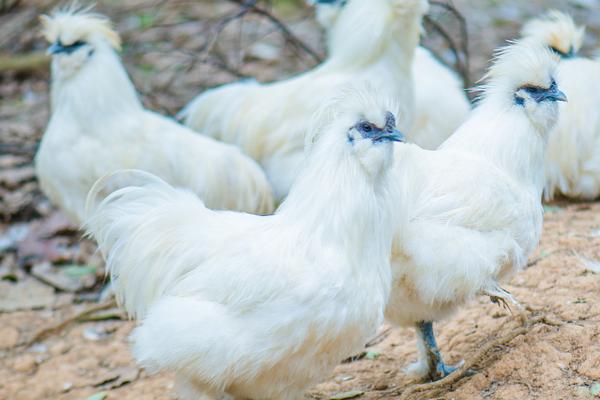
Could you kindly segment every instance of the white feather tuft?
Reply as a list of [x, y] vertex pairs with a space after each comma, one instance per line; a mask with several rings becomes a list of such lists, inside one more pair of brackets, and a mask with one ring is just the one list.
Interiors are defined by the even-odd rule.
[[48, 42], [53, 43], [60, 40], [63, 44], [70, 44], [79, 41], [87, 41], [103, 40], [110, 44], [115, 50], [120, 50], [121, 46], [121, 40], [119, 34], [115, 31], [112, 23], [105, 16], [91, 12], [92, 6], [87, 7], [83, 7], [75, 2], [68, 6], [58, 9], [49, 16], [45, 15], [39, 16], [43, 27], [43, 34]]
[[523, 28], [521, 32], [522, 37], [530, 39], [545, 45], [566, 56], [571, 55], [575, 55], [580, 49], [582, 45], [585, 32], [585, 28], [576, 25], [572, 17], [557, 10], [551, 10], [545, 15], [539, 18], [529, 21]]

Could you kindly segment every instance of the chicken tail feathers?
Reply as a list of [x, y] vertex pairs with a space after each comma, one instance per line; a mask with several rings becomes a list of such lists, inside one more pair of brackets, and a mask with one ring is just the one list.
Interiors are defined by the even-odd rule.
[[[105, 258], [117, 300], [132, 317], [139, 318], [144, 316], [149, 305], [159, 297], [183, 275], [195, 266], [189, 260], [202, 258], [196, 253], [204, 251], [199, 246], [190, 232], [202, 222], [210, 212], [196, 195], [190, 192], [174, 188], [155, 176], [145, 172], [134, 170], [125, 170], [106, 175], [93, 186], [88, 196], [86, 211], [86, 231], [97, 241], [101, 252]], [[195, 250], [193, 256], [186, 248]]]

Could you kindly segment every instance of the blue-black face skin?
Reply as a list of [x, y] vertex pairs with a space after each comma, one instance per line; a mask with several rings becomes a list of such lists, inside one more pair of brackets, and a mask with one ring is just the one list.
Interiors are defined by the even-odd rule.
[[566, 53], [560, 50], [553, 46], [549, 47], [552, 52], [556, 54], [563, 59], [567, 59], [576, 57], [576, 52], [572, 46], [570, 47], [568, 52]]
[[363, 138], [370, 139], [375, 143], [379, 143], [389, 141], [404, 142], [405, 138], [403, 134], [396, 129], [396, 124], [395, 119], [392, 113], [388, 112], [386, 115], [386, 123], [383, 129], [368, 121], [361, 121], [355, 125], [355, 129], [360, 133]]
[[[524, 91], [529, 94], [531, 98], [532, 98], [538, 103], [545, 101], [567, 101], [567, 97], [563, 92], [559, 90], [558, 85], [553, 78], [550, 88], [545, 88], [534, 86], [524, 86], [518, 89]], [[515, 95], [515, 104], [522, 106], [524, 105], [525, 101], [521, 96]]]
[[70, 45], [64, 45], [59, 41], [57, 41], [48, 48], [48, 53], [53, 55], [58, 54], [70, 54], [77, 50], [86, 44], [85, 42], [81, 41], [77, 41]]
[[348, 0], [316, 0], [315, 3], [318, 4], [322, 4], [339, 5], [342, 7], [346, 5], [347, 1]]

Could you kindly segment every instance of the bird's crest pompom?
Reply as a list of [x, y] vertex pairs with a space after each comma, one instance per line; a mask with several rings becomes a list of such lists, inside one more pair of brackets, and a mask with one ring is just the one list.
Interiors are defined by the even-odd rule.
[[575, 55], [580, 49], [582, 45], [585, 32], [585, 27], [577, 26], [571, 16], [556, 10], [552, 10], [540, 18], [534, 19], [527, 23], [522, 29], [521, 33], [524, 38], [536, 40], [564, 57], [569, 57]]
[[391, 112], [396, 118], [404, 118], [407, 114], [402, 112], [402, 108], [394, 95], [367, 82], [363, 84], [352, 84], [341, 87], [335, 94], [325, 101], [321, 107], [312, 118], [308, 131], [305, 137], [305, 148], [308, 152], [318, 140], [322, 132], [327, 131], [329, 127], [333, 122], [344, 121], [348, 124], [347, 128], [349, 128], [357, 121], [363, 118], [367, 120], [375, 121], [387, 112]]
[[511, 42], [506, 46], [496, 51], [492, 64], [488, 72], [481, 80], [486, 82], [478, 89], [484, 99], [495, 95], [502, 96], [512, 102], [514, 92], [524, 86], [550, 87], [560, 58], [539, 42], [525, 39]]
[[106, 41], [110, 46], [116, 50], [121, 50], [121, 40], [119, 35], [114, 29], [112, 24], [109, 19], [101, 15], [91, 12], [91, 7], [82, 7], [77, 3], [72, 3], [71, 5], [57, 9], [50, 15], [41, 15], [40, 20], [42, 27], [42, 34], [49, 43], [53, 43], [60, 41], [66, 45], [81, 41], [87, 42], [98, 38]]

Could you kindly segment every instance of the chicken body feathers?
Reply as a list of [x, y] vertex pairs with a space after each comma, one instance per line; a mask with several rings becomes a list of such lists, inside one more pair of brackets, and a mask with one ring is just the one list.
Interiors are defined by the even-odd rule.
[[461, 81], [454, 72], [442, 64], [426, 48], [418, 46], [416, 50], [413, 66], [413, 72], [415, 91], [415, 114], [413, 124], [407, 134], [407, 139], [425, 149], [434, 150], [448, 138], [466, 119], [471, 108]]
[[598, 149], [600, 145], [600, 116], [597, 111], [600, 73], [600, 61], [583, 58], [563, 59], [557, 68], [557, 81], [569, 99], [568, 103], [561, 104], [560, 117], [556, 127], [550, 136], [546, 160], [546, 178], [545, 197], [549, 200], [558, 194], [573, 198], [592, 200], [600, 196], [600, 153]]
[[524, 185], [486, 159], [468, 152], [451, 150], [425, 151], [414, 146], [403, 155], [403, 160], [410, 164], [410, 169], [402, 172], [411, 190], [402, 200], [409, 207], [408, 222], [397, 234], [392, 257], [392, 267], [394, 282], [385, 317], [400, 326], [410, 326], [419, 321], [436, 321], [448, 316], [459, 305], [471, 299], [482, 290], [510, 277], [524, 266], [528, 255], [533, 251], [540, 237], [543, 211], [539, 199], [539, 192], [529, 185]]

